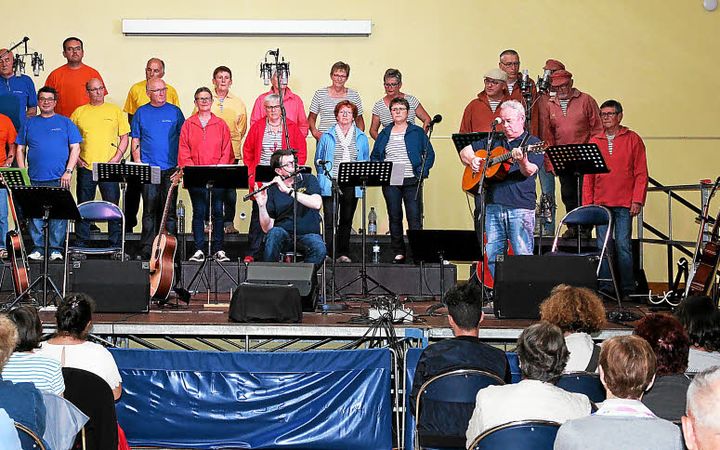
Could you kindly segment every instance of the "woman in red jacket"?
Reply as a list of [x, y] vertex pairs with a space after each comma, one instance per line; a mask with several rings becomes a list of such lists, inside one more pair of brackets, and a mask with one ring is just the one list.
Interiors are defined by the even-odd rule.
[[[178, 156], [178, 163], [179, 167], [192, 166], [209, 166], [223, 164], [232, 164], [234, 159], [229, 128], [225, 122], [210, 112], [213, 98], [211, 91], [206, 87], [197, 88], [194, 96], [197, 113], [189, 117], [183, 124], [180, 134]], [[204, 221], [208, 214], [209, 194], [208, 190], [202, 187], [188, 187], [193, 210], [192, 225], [193, 235], [196, 251], [189, 260], [194, 261], [203, 261], [205, 257], [204, 250], [208, 247], [204, 231]], [[212, 211], [213, 225], [211, 247], [211, 253], [217, 261], [223, 262], [230, 261], [222, 249], [224, 236], [223, 200], [225, 196], [225, 189], [219, 188], [212, 188]]]

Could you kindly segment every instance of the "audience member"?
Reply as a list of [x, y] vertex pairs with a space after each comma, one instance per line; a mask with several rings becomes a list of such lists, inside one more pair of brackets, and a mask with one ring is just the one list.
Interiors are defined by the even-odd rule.
[[14, 421], [9, 416], [5, 409], [0, 408], [0, 444], [4, 450], [22, 450], [22, 445], [19, 439], [17, 430], [16, 430]]
[[479, 391], [477, 395], [475, 408], [466, 433], [468, 448], [478, 435], [489, 429], [502, 424], [518, 420], [547, 420], [562, 423], [568, 420], [586, 416], [591, 413], [591, 402], [585, 395], [566, 391], [548, 382], [562, 373], [569, 357], [569, 353], [560, 328], [547, 322], [540, 322], [526, 328], [518, 338], [517, 351], [523, 378], [519, 383], [488, 387]]
[[14, 382], [31, 382], [40, 390], [62, 396], [65, 388], [61, 367], [58, 361], [35, 353], [40, 347], [40, 342], [42, 338], [42, 323], [35, 307], [29, 306], [20, 306], [10, 311], [7, 316], [15, 323], [18, 333], [18, 341], [14, 351], [2, 371], [2, 379]]
[[643, 339], [637, 336], [630, 335], [614, 337], [604, 342], [600, 356], [600, 377], [607, 394], [607, 398], [593, 415], [568, 421], [560, 427], [555, 441], [554, 450], [582, 449], [586, 450], [611, 448], [615, 449], [654, 450], [658, 449], [683, 450], [680, 431], [676, 425], [653, 414], [640, 400], [645, 392], [652, 385], [655, 375], [655, 366], [656, 358], [650, 345]]
[[94, 302], [87, 294], [67, 294], [58, 307], [55, 315], [57, 331], [53, 337], [42, 343], [38, 353], [61, 362], [64, 367], [72, 367], [92, 372], [104, 379], [112, 389], [116, 401], [122, 394], [121, 378], [118, 368], [110, 352], [104, 346], [87, 341], [92, 325], [92, 313], [94, 309]]
[[[425, 348], [418, 362], [410, 395], [411, 413], [415, 414], [416, 402], [423, 384], [435, 376], [458, 369], [473, 369], [482, 370], [496, 375], [507, 383], [511, 381], [510, 368], [504, 352], [499, 349], [481, 341], [478, 336], [483, 317], [480, 287], [469, 283], [451, 289], [444, 297], [448, 310], [448, 321], [455, 337], [451, 339], [444, 339]], [[449, 440], [458, 440], [457, 446], [463, 446], [467, 420], [473, 412], [473, 407], [467, 407], [463, 404], [449, 404], [441, 402], [423, 401], [420, 413], [422, 427], [419, 431], [423, 438], [423, 442], [427, 444], [436, 439], [450, 447]]]
[[606, 323], [605, 316], [605, 309], [601, 300], [594, 292], [589, 289], [560, 284], [553, 289], [550, 296], [540, 306], [541, 319], [558, 326], [563, 332], [570, 356], [565, 367], [565, 373], [578, 371], [597, 372], [600, 347], [594, 343], [591, 334], [598, 333]]
[[685, 373], [688, 366], [688, 357], [690, 341], [680, 322], [673, 315], [655, 313], [647, 316], [640, 320], [633, 333], [647, 340], [656, 355], [657, 361], [656, 377], [654, 385], [642, 398], [643, 403], [655, 414], [659, 417], [676, 422], [679, 422], [685, 411], [686, 392], [690, 384], [690, 379]]
[[676, 316], [682, 324], [687, 332], [690, 340], [690, 344], [687, 373], [695, 373], [720, 364], [720, 315], [715, 302], [708, 296], [690, 296], [681, 302], [675, 311]]
[[720, 408], [717, 407], [720, 403], [720, 366], [714, 366], [699, 373], [695, 376], [687, 392], [687, 413], [682, 418], [682, 427], [686, 446], [690, 450], [711, 450], [720, 448]]

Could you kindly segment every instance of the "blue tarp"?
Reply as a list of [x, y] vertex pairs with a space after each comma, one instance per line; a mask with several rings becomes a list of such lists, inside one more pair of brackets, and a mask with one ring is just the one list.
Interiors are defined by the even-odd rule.
[[223, 448], [352, 449], [367, 450], [390, 449], [392, 445], [392, 411], [390, 391], [391, 355], [388, 349], [365, 350], [269, 353], [235, 353], [112, 349], [123, 380], [123, 395], [117, 406], [119, 421], [132, 445], [196, 448]]

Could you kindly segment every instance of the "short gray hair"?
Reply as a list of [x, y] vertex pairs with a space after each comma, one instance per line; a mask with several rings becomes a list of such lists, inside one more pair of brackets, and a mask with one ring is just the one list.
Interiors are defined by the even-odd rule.
[[714, 366], [696, 374], [687, 392], [687, 397], [686, 410], [689, 415], [691, 412], [697, 423], [720, 431], [720, 410], [716, 407], [720, 402], [720, 366]]
[[280, 98], [279, 94], [270, 94], [266, 96], [263, 101], [263, 104], [267, 104], [271, 102], [280, 102]]
[[523, 116], [523, 118], [526, 117], [525, 109], [524, 107], [519, 101], [515, 100], [507, 100], [500, 105], [501, 110], [508, 109], [514, 110]]

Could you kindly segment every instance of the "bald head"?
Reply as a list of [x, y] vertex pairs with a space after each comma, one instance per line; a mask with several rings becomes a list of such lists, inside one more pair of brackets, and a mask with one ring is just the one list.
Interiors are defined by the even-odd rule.
[[152, 58], [147, 61], [146, 67], [146, 80], [154, 79], [155, 78], [160, 79], [164, 77], [165, 71], [165, 66], [164, 61], [158, 58]]
[[692, 450], [696, 449], [700, 450], [720, 448], [720, 408], [717, 407], [720, 403], [720, 366], [715, 366], [696, 375], [687, 392], [687, 414], [682, 419], [684, 435], [688, 449]]
[[104, 104], [105, 91], [105, 87], [103, 83], [100, 79], [96, 78], [92, 78], [87, 81], [86, 85], [86, 89], [90, 100], [90, 104], [96, 106]]
[[8, 50], [4, 48], [0, 50], [0, 54], [4, 54], [0, 58], [0, 75], [6, 78], [13, 75], [13, 64], [14, 56], [12, 52], [4, 53]]

